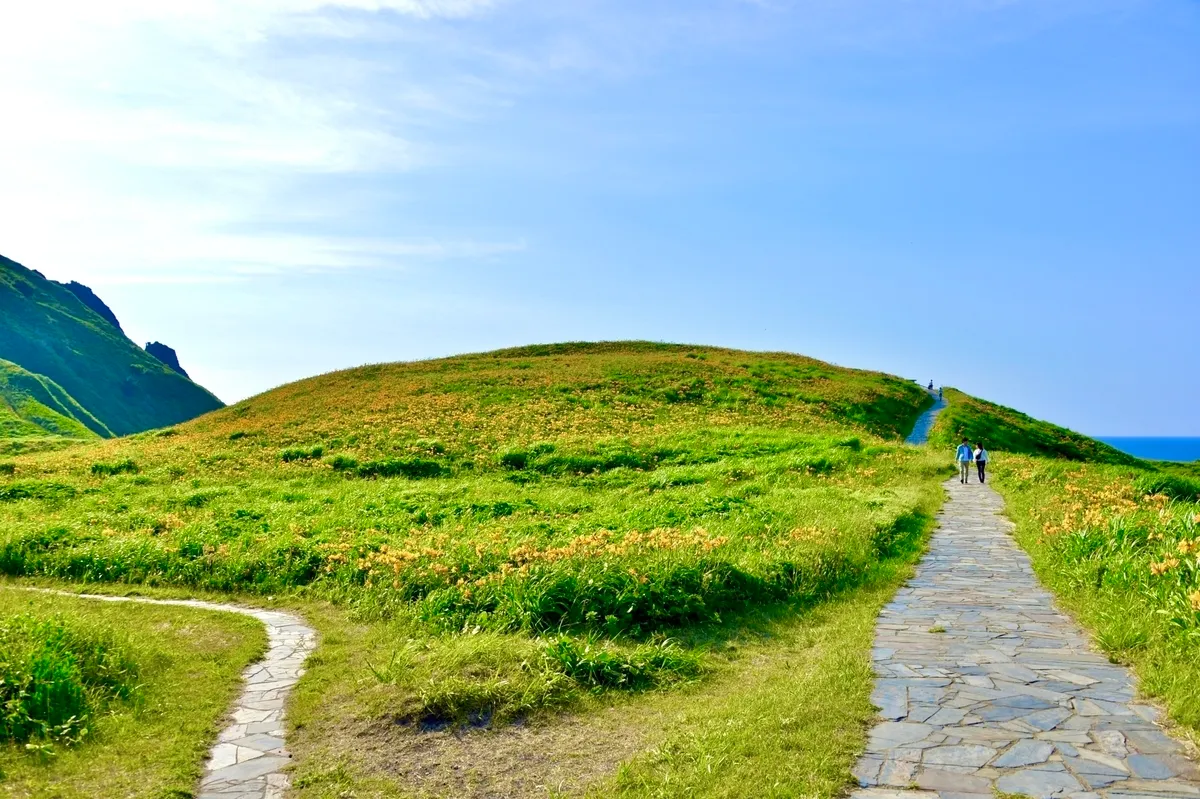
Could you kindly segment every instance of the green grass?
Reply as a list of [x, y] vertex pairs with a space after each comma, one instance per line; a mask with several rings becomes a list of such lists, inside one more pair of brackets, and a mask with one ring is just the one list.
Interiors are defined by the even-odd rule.
[[1142, 461], [1104, 443], [1059, 426], [1033, 418], [1021, 412], [965, 394], [954, 389], [944, 389], [948, 407], [941, 412], [930, 434], [930, 445], [953, 450], [965, 435], [972, 444], [982, 441], [989, 450], [1079, 461], [1120, 465], [1141, 465]]
[[40, 375], [33, 374], [13, 363], [0, 358], [0, 439], [55, 437], [78, 439], [90, 439], [100, 435], [111, 435], [110, 431], [90, 414], [54, 382]]
[[27, 743], [27, 747], [48, 746], [54, 741], [75, 744], [85, 741], [95, 716], [114, 700], [129, 700], [135, 692], [139, 671], [137, 663], [130, 657], [125, 637], [112, 629], [84, 623], [62, 615], [48, 616], [25, 612], [0, 618], [0, 702], [4, 709], [0, 722], [0, 741]]
[[[880, 565], [904, 561], [940, 502], [943, 463], [900, 442], [930, 398], [919, 386], [887, 375], [839, 368], [798, 356], [631, 342], [534, 347], [419, 363], [369, 367], [304, 380], [178, 427], [58, 451], [15, 456], [11, 475], [0, 474], [0, 571], [9, 575], [158, 590], [225, 593], [260, 602], [270, 595], [301, 608], [323, 636], [291, 715], [305, 790], [412, 790], [412, 779], [381, 766], [344, 770], [367, 739], [404, 747], [456, 747], [453, 730], [478, 728], [501, 737], [537, 729], [553, 737], [621, 706], [629, 712], [721, 684], [731, 668], [753, 668], [826, 603], [872, 584]], [[595, 783], [639, 751], [614, 746], [624, 753], [588, 779]], [[866, 637], [844, 649], [866, 662]], [[732, 653], [744, 644], [763, 654], [743, 661]], [[837, 780], [848, 780], [846, 748]], [[570, 751], [564, 738], [543, 750]], [[468, 755], [445, 750], [443, 763]], [[497, 771], [480, 783], [502, 784]]]
[[[673, 644], [702, 663], [703, 677], [696, 680], [690, 667], [673, 673], [671, 685], [645, 686], [639, 694], [593, 690], [574, 701], [572, 714], [546, 713], [546, 699], [563, 686], [557, 666], [548, 669], [544, 654], [563, 639], [532, 640], [509, 633], [427, 636], [407, 621], [364, 623], [346, 618], [339, 608], [310, 606], [305, 613], [321, 632], [322, 644], [289, 712], [297, 728], [290, 744], [297, 756], [296, 791], [303, 799], [325, 799], [355, 793], [360, 796], [520, 796], [571, 795], [641, 797], [840, 796], [874, 713], [869, 701], [872, 677], [869, 653], [876, 614], [905, 576], [921, 547], [923, 529], [906, 538], [893, 556], [872, 568], [859, 585], [807, 606], [765, 608], [719, 625], [695, 629]], [[411, 714], [420, 704], [422, 691], [444, 689], [449, 675], [454, 688], [507, 691], [523, 697], [529, 717], [524, 725], [469, 726], [465, 732], [434, 726], [420, 729]]]
[[[78, 599], [0, 586], [0, 668], [4, 669], [5, 689], [12, 691], [14, 677], [23, 681], [33, 694], [53, 692], [47, 711], [77, 720], [39, 725], [0, 746], [0, 790], [5, 796], [92, 799], [96, 797], [160, 797], [192, 795], [207, 748], [215, 738], [220, 720], [239, 689], [241, 670], [265, 650], [265, 633], [256, 621], [232, 614]], [[12, 721], [14, 703], [6, 696], [6, 717]]]
[[1004, 494], [1019, 543], [1031, 554], [1037, 574], [1093, 633], [1096, 640], [1114, 660], [1132, 665], [1139, 674], [1141, 691], [1164, 702], [1172, 719], [1195, 733], [1200, 731], [1200, 571], [1200, 505], [1190, 483], [1164, 479], [1160, 471], [1098, 464], [1075, 464], [1053, 460], [1017, 457], [997, 462], [995, 486]]
[[[121, 435], [181, 422], [222, 406], [211, 393], [175, 372], [128, 339], [122, 331], [89, 307], [74, 292], [0, 255], [0, 353], [45, 384], [55, 401], [37, 400], [58, 415], [50, 416], [42, 409], [25, 410], [23, 418], [51, 431], [69, 426], [72, 419], [99, 435]], [[0, 369], [0, 437], [13, 420], [5, 420], [4, 369]]]

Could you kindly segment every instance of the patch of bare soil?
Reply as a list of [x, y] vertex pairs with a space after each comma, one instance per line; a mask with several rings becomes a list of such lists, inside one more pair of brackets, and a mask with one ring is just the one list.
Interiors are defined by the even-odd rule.
[[545, 797], [549, 794], [581, 794], [591, 785], [613, 775], [620, 763], [645, 749], [647, 724], [630, 725], [627, 708], [609, 708], [582, 716], [567, 715], [494, 729], [465, 729], [428, 732], [390, 722], [375, 722], [358, 729], [354, 749], [362, 775], [387, 777], [421, 796], [473, 799], [521, 799], [525, 797]]

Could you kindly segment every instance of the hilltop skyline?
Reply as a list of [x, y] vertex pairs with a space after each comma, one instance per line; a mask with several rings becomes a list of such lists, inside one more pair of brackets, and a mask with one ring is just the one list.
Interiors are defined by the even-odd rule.
[[1200, 186], [1200, 7], [1186, 2], [943, 3], [813, 2], [585, 3], [550, 10], [531, 2], [384, 0], [276, 1], [255, 6], [200, 0], [167, 9], [139, 0], [111, 5], [51, 4], [14, 11], [0, 103], [19, 124], [0, 129], [0, 252], [59, 281], [79, 280], [101, 295], [135, 341], [169, 340], [195, 380], [229, 402], [311, 374], [363, 364], [577, 339], [646, 339], [783, 351], [954, 386], [1092, 435], [1200, 435], [1194, 340]]

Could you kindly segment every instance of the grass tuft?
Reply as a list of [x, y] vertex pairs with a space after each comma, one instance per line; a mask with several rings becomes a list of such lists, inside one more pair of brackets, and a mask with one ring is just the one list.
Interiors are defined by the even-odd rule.
[[69, 619], [63, 616], [43, 618], [26, 613], [0, 619], [0, 728], [0, 739], [23, 743], [35, 738], [75, 745], [88, 735], [90, 718], [109, 700], [129, 698], [136, 690], [139, 668], [124, 648], [116, 631], [108, 627]]

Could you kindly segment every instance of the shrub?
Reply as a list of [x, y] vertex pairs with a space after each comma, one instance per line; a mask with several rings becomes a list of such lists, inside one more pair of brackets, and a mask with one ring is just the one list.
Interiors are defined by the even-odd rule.
[[36, 738], [75, 743], [87, 735], [87, 720], [106, 700], [129, 698], [137, 687], [138, 668], [109, 629], [60, 617], [38, 618], [29, 614], [21, 614], [0, 621], [0, 703], [5, 711], [0, 716], [0, 739], [21, 742]]
[[73, 498], [77, 493], [74, 487], [60, 483], [33, 481], [22, 481], [12, 483], [0, 489], [0, 502], [14, 501], [27, 499], [63, 500]]
[[529, 681], [519, 681], [497, 678], [482, 681], [453, 677], [429, 685], [420, 695], [421, 711], [417, 720], [425, 728], [438, 728], [455, 724], [467, 723], [478, 726], [486, 726], [494, 720], [505, 721], [520, 717], [532, 711], [564, 702], [569, 696], [572, 683], [562, 675], [550, 672]]
[[318, 445], [310, 448], [289, 448], [282, 451], [280, 457], [285, 462], [289, 462], [319, 459], [324, 455], [325, 451], [323, 446]]
[[522, 470], [527, 467], [530, 459], [529, 453], [519, 450], [505, 452], [500, 459], [501, 466], [508, 469], [517, 470]]
[[130, 459], [125, 460], [113, 463], [105, 463], [101, 462], [93, 463], [90, 470], [92, 475], [101, 477], [112, 476], [123, 474], [137, 474], [140, 470], [136, 462]]
[[588, 642], [583, 644], [566, 636], [548, 643], [543, 652], [546, 662], [553, 668], [567, 675], [580, 684], [594, 688], [641, 690], [694, 678], [700, 674], [700, 664], [695, 656], [682, 651], [669, 640], [659, 645], [642, 645], [631, 651], [622, 651]]
[[374, 461], [364, 463], [357, 468], [356, 472], [358, 476], [366, 478], [383, 477], [406, 477], [412, 479], [439, 477], [449, 473], [448, 469], [436, 461], [417, 458]]
[[199, 491], [191, 494], [184, 498], [181, 503], [183, 507], [197, 509], [202, 508], [209, 504], [216, 497], [220, 496], [220, 492], [212, 491]]
[[328, 460], [329, 465], [336, 471], [352, 471], [358, 469], [359, 463], [355, 458], [344, 455], [337, 455]]
[[1137, 479], [1134, 484], [1135, 490], [1146, 495], [1164, 495], [1177, 501], [1190, 502], [1200, 501], [1200, 481], [1170, 474], [1157, 473], [1147, 474]]
[[228, 440], [232, 441], [236, 441], [246, 437], [247, 433], [243, 431], [237, 431], [230, 434]]
[[4, 475], [11, 476], [15, 474], [17, 464], [9, 462], [4, 462], [0, 464], [0, 475]]

